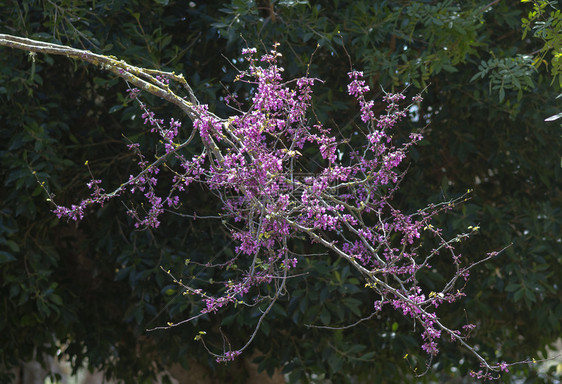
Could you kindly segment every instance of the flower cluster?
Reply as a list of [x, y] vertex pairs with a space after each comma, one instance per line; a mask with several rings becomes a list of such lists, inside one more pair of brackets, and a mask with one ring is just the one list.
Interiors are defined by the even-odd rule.
[[[158, 227], [165, 206], [172, 208], [180, 206], [181, 194], [195, 181], [204, 185], [222, 201], [221, 218], [228, 226], [233, 240], [237, 241], [235, 259], [245, 259], [249, 267], [240, 274], [239, 280], [225, 283], [223, 294], [217, 297], [186, 287], [189, 292], [200, 296], [204, 305], [201, 314], [214, 314], [225, 306], [242, 302], [254, 291], [254, 300], [260, 301], [260, 286], [275, 284], [276, 294], [267, 298], [275, 300], [283, 293], [285, 278], [298, 267], [298, 256], [291, 251], [290, 242], [304, 237], [323, 246], [349, 263], [364, 277], [367, 286], [379, 296], [373, 305], [378, 312], [385, 304], [421, 325], [422, 349], [431, 356], [438, 354], [438, 343], [443, 333], [466, 346], [465, 340], [473, 325], [464, 326], [465, 333], [447, 328], [440, 322], [435, 310], [440, 305], [458, 300], [463, 294], [455, 284], [458, 278], [468, 278], [469, 266], [462, 267], [452, 244], [467, 237], [465, 233], [448, 240], [431, 223], [434, 216], [453, 207], [460, 200], [429, 206], [409, 215], [393, 207], [391, 200], [404, 174], [400, 169], [409, 149], [423, 138], [422, 132], [412, 132], [407, 140], [395, 145], [393, 128], [407, 116], [408, 106], [401, 106], [406, 97], [400, 93], [385, 93], [380, 116], [375, 113], [376, 102], [367, 98], [370, 89], [359, 70], [349, 72], [348, 94], [359, 103], [361, 119], [367, 128], [360, 145], [350, 150], [339, 144], [344, 140], [319, 122], [310, 123], [313, 87], [321, 80], [307, 77], [285, 82], [279, 61], [282, 56], [275, 47], [258, 60], [254, 47], [242, 51], [249, 68], [238, 75], [237, 80], [246, 83], [254, 90], [250, 106], [245, 112], [223, 119], [211, 113], [206, 105], [192, 105], [193, 131], [186, 136], [181, 121], [171, 119], [167, 124], [140, 102], [138, 90], [132, 90], [129, 95], [139, 101], [145, 125], [160, 138], [160, 145], [152, 162], [137, 143], [127, 145], [138, 157], [139, 172], [109, 195], [99, 187], [99, 180], [92, 180], [89, 186], [94, 190], [89, 198], [69, 208], [57, 206], [56, 215], [75, 220], [83, 218], [86, 207], [124, 193], [139, 194], [146, 200], [143, 210], [135, 206], [127, 212], [136, 219], [136, 227]], [[448, 254], [457, 270], [439, 292], [423, 292], [416, 278], [417, 271], [430, 268], [431, 259]], [[164, 166], [173, 173], [170, 188], [163, 195], [159, 186], [159, 169]], [[321, 169], [307, 173], [308, 162], [302, 153], [313, 150], [320, 154]], [[418, 255], [423, 233], [435, 239], [438, 245], [429, 255]], [[201, 140], [200, 154], [187, 156], [186, 147], [193, 149], [192, 138], [197, 133]], [[245, 347], [235, 351], [229, 350], [217, 356], [217, 361], [230, 361], [242, 351]], [[417, 94], [412, 103], [420, 103], [423, 99]], [[240, 105], [233, 94], [229, 100]], [[261, 314], [266, 315], [271, 306]]]

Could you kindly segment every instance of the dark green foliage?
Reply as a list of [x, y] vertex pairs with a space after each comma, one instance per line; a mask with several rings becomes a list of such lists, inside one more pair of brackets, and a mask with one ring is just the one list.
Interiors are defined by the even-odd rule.
[[[460, 328], [467, 321], [479, 324], [472, 340], [490, 360], [514, 361], [537, 356], [562, 333], [561, 258], [560, 124], [543, 120], [559, 112], [555, 97], [561, 92], [545, 66], [530, 65], [544, 42], [523, 33], [520, 20], [533, 8], [517, 1], [287, 1], [96, 1], [88, 4], [70, 0], [14, 2], [0, 0], [0, 32], [57, 42], [117, 56], [131, 63], [184, 73], [200, 99], [223, 117], [229, 113], [221, 100], [229, 92], [241, 90], [233, 83], [241, 48], [254, 45], [263, 50], [280, 41], [287, 78], [309, 72], [327, 82], [316, 88], [317, 117], [349, 136], [357, 123], [358, 109], [345, 93], [349, 65], [367, 73], [377, 103], [384, 90], [401, 90], [408, 84], [412, 95], [427, 86], [424, 101], [410, 125], [429, 126], [425, 141], [411, 153], [410, 171], [394, 204], [412, 210], [474, 189], [472, 200], [440, 221], [449, 235], [479, 224], [481, 232], [462, 247], [465, 260], [476, 260], [487, 252], [513, 244], [504, 254], [475, 270], [466, 287], [466, 300], [439, 313], [444, 322]], [[97, 68], [60, 57], [34, 56], [0, 47], [0, 346], [0, 366], [9, 367], [34, 356], [34, 350], [56, 353], [55, 339], [66, 346], [67, 357], [77, 366], [85, 361], [127, 381], [143, 381], [164, 365], [198, 359], [222, 375], [229, 367], [217, 366], [194, 338], [201, 329], [209, 346], [222, 348], [219, 325], [233, 345], [240, 346], [256, 325], [259, 311], [233, 309], [166, 331], [146, 332], [147, 328], [183, 320], [197, 313], [201, 304], [184, 295], [160, 267], [194, 285], [213, 278], [217, 292], [230, 273], [212, 275], [198, 263], [222, 262], [232, 255], [232, 243], [218, 221], [186, 220], [168, 213], [159, 231], [135, 231], [122, 205], [115, 201], [93, 212], [81, 223], [58, 223], [37, 180], [56, 195], [58, 203], [72, 204], [87, 193], [88, 166], [109, 190], [135, 171], [135, 158], [126, 150], [124, 136], [153, 140], [141, 125], [138, 109], [127, 100], [126, 85]], [[253, 345], [264, 354], [256, 363], [269, 372], [281, 367], [295, 381], [307, 382], [314, 374], [344, 383], [354, 376], [367, 382], [413, 382], [462, 375], [478, 366], [457, 345], [445, 343], [428, 376], [414, 380], [413, 368], [422, 373], [427, 365], [411, 323], [389, 310], [346, 330], [330, 330], [305, 326], [344, 326], [371, 315], [374, 298], [349, 268], [329, 257], [306, 257], [304, 275], [288, 280], [288, 294], [273, 308]], [[218, 203], [204, 190], [194, 187], [183, 201], [183, 213], [214, 214]], [[547, 382], [525, 365], [511, 368], [531, 382]], [[149, 98], [157, 112], [170, 117], [177, 111]], [[423, 280], [429, 289], [440, 280], [437, 272]], [[448, 266], [436, 264], [435, 271], [446, 271]], [[303, 252], [315, 250], [303, 244]]]

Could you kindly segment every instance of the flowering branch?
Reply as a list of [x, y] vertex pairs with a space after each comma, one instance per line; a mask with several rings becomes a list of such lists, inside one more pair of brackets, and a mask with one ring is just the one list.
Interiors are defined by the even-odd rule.
[[[359, 71], [349, 71], [348, 93], [357, 100], [366, 130], [349, 145], [349, 141], [336, 136], [319, 122], [310, 123], [309, 111], [312, 101], [312, 87], [322, 81], [307, 76], [290, 81], [283, 81], [277, 46], [258, 60], [255, 49], [245, 49], [242, 53], [248, 63], [248, 69], [239, 73], [236, 80], [247, 83], [255, 89], [249, 108], [227, 119], [219, 118], [198, 102], [183, 75], [135, 67], [115, 58], [58, 45], [0, 34], [0, 45], [36, 52], [61, 55], [98, 65], [128, 82], [130, 98], [137, 100], [146, 126], [161, 139], [155, 155], [150, 155], [136, 142], [126, 146], [137, 155], [140, 171], [107, 194], [100, 185], [102, 181], [93, 179], [87, 186], [93, 191], [89, 197], [70, 207], [56, 205], [54, 212], [58, 217], [77, 221], [84, 216], [86, 208], [94, 204], [102, 205], [115, 196], [140, 194], [148, 203], [144, 212], [133, 206], [127, 211], [139, 228], [159, 227], [162, 212], [180, 207], [180, 197], [192, 183], [202, 184], [223, 203], [221, 217], [236, 244], [235, 257], [222, 266], [229, 267], [237, 260], [244, 260], [247, 266], [236, 281], [224, 282], [224, 292], [218, 296], [188, 286], [172, 277], [184, 290], [184, 294], [198, 296], [204, 305], [200, 314], [189, 319], [217, 313], [220, 309], [233, 304], [258, 305], [265, 300], [269, 301], [248, 341], [240, 349], [226, 348], [220, 354], [205, 348], [220, 361], [232, 360], [252, 343], [263, 320], [286, 288], [286, 281], [298, 266], [299, 260], [293, 249], [298, 239], [305, 237], [344, 260], [363, 276], [366, 286], [379, 296], [374, 303], [375, 314], [386, 304], [422, 326], [423, 350], [431, 357], [439, 354], [438, 343], [443, 333], [466, 348], [479, 360], [483, 370], [472, 374], [480, 378], [494, 378], [492, 372], [507, 371], [507, 363], [491, 365], [466, 340], [474, 325], [466, 324], [462, 331], [449, 328], [440, 321], [435, 310], [444, 303], [453, 303], [465, 295], [456, 283], [467, 280], [472, 267], [497, 255], [492, 252], [481, 260], [464, 266], [453, 245], [469, 237], [477, 228], [448, 239], [432, 223], [434, 216], [466, 200], [466, 196], [436, 205], [430, 205], [412, 214], [406, 214], [390, 204], [404, 174], [398, 170], [411, 146], [423, 139], [422, 132], [412, 132], [407, 141], [399, 145], [394, 143], [394, 127], [408, 115], [402, 105], [405, 95], [386, 93], [383, 99], [387, 106], [383, 115], [375, 116], [374, 101], [366, 99], [369, 88]], [[439, 292], [424, 292], [416, 277], [419, 271], [430, 268], [432, 258], [448, 257], [456, 270]], [[182, 122], [172, 119], [167, 123], [157, 118], [140, 98], [143, 90], [179, 107], [194, 124], [189, 135], [182, 134]], [[163, 167], [172, 172], [171, 186], [163, 196], [159, 187], [159, 172]], [[317, 150], [319, 171], [308, 172], [310, 160], [301, 153], [311, 149]], [[422, 238], [428, 236], [439, 244], [427, 255], [419, 254]], [[196, 135], [202, 144], [198, 155], [189, 158], [185, 149], [193, 146]], [[232, 94], [227, 101], [240, 111], [243, 105]], [[275, 286], [273, 297], [261, 294], [261, 288]], [[187, 95], [179, 96], [170, 83], [180, 85]], [[421, 103], [422, 95], [416, 95], [411, 102]], [[202, 333], [195, 338], [205, 342]]]

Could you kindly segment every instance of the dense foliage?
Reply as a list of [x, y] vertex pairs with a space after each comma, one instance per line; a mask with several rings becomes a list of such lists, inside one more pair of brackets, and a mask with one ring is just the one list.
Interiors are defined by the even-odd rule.
[[[71, 0], [58, 3], [36, 1], [0, 8], [1, 32], [49, 40], [114, 55], [140, 65], [183, 72], [202, 102], [209, 103], [217, 115], [226, 116], [224, 96], [239, 89], [230, 83], [237, 73], [237, 62], [231, 62], [247, 44], [281, 42], [288, 76], [300, 76], [310, 67], [310, 74], [326, 81], [329, 90], [318, 94], [314, 107], [319, 118], [344, 132], [352, 130], [358, 117], [352, 99], [344, 97], [349, 65], [346, 49], [355, 67], [364, 69], [372, 89], [401, 90], [407, 83], [414, 93], [429, 84], [424, 102], [412, 111], [412, 127], [430, 125], [423, 145], [410, 153], [411, 171], [394, 200], [404, 210], [418, 208], [428, 201], [440, 202], [474, 188], [473, 199], [452, 216], [441, 218], [450, 235], [479, 224], [482, 232], [461, 251], [466, 258], [475, 258], [514, 242], [501, 258], [480, 267], [466, 287], [467, 299], [439, 315], [457, 326], [465, 323], [463, 307], [479, 328], [474, 336], [482, 354], [493, 359], [512, 361], [534, 357], [559, 335], [562, 306], [557, 278], [560, 274], [560, 205], [559, 124], [542, 122], [557, 111], [554, 98], [559, 92], [545, 67], [534, 68], [532, 55], [544, 44], [528, 36], [522, 40], [521, 18], [528, 16], [529, 6], [515, 2], [345, 2], [203, 2], [98, 1], [88, 9]], [[34, 356], [34, 348], [55, 354], [58, 340], [74, 363], [88, 362], [122, 378], [139, 380], [162, 363], [207, 357], [193, 338], [199, 330], [223, 327], [231, 342], [248, 334], [258, 319], [234, 310], [169, 331], [146, 333], [145, 328], [187, 318], [196, 304], [180, 294], [160, 267], [195, 281], [224, 280], [229, 276], [211, 276], [204, 268], [193, 274], [197, 264], [227, 256], [233, 247], [228, 234], [208, 221], [188, 222], [169, 215], [158, 230], [134, 231], [122, 205], [113, 202], [94, 212], [77, 226], [57, 222], [35, 179], [43, 180], [60, 202], [74, 203], [92, 173], [114, 184], [128, 178], [135, 160], [124, 148], [123, 134], [151, 144], [139, 120], [137, 107], [128, 101], [126, 87], [100, 70], [58, 57], [30, 56], [3, 48], [0, 61], [2, 212], [0, 267], [2, 278], [1, 358], [5, 368]], [[374, 298], [364, 291], [356, 274], [336, 260], [306, 258], [309, 275], [289, 280], [291, 296], [274, 306], [255, 341], [262, 368], [283, 367], [295, 379], [315, 373], [341, 381], [350, 375], [390, 382], [412, 375], [412, 367], [426, 367], [411, 324], [389, 311], [355, 327], [341, 331], [307, 328], [302, 324], [347, 325], [368, 314]], [[458, 349], [446, 345], [431, 375], [465, 374], [475, 362], [460, 358]], [[194, 191], [184, 205], [196, 207], [199, 215], [216, 211], [217, 202], [203, 191]], [[158, 113], [166, 114], [164, 105], [151, 100]], [[523, 374], [531, 381], [535, 374], [522, 365]]]

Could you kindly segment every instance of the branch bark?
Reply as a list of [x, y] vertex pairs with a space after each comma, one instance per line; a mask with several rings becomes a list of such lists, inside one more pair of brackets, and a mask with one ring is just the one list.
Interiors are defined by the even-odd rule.
[[[118, 60], [116, 57], [97, 54], [87, 50], [83, 50], [57, 44], [50, 43], [4, 34], [0, 34], [0, 46], [3, 46], [30, 52], [59, 55], [78, 60], [90, 63], [112, 73], [128, 82], [136, 87], [173, 104], [179, 107], [192, 120], [196, 119], [198, 115], [197, 111], [194, 107], [199, 103], [192, 90], [182, 74], [178, 75], [175, 73], [143, 68], [131, 65], [123, 60]], [[173, 92], [168, 85], [157, 79], [157, 75], [163, 77], [176, 81], [184, 87], [188, 95], [189, 101]], [[216, 119], [221, 120], [217, 117], [213, 115]]]

